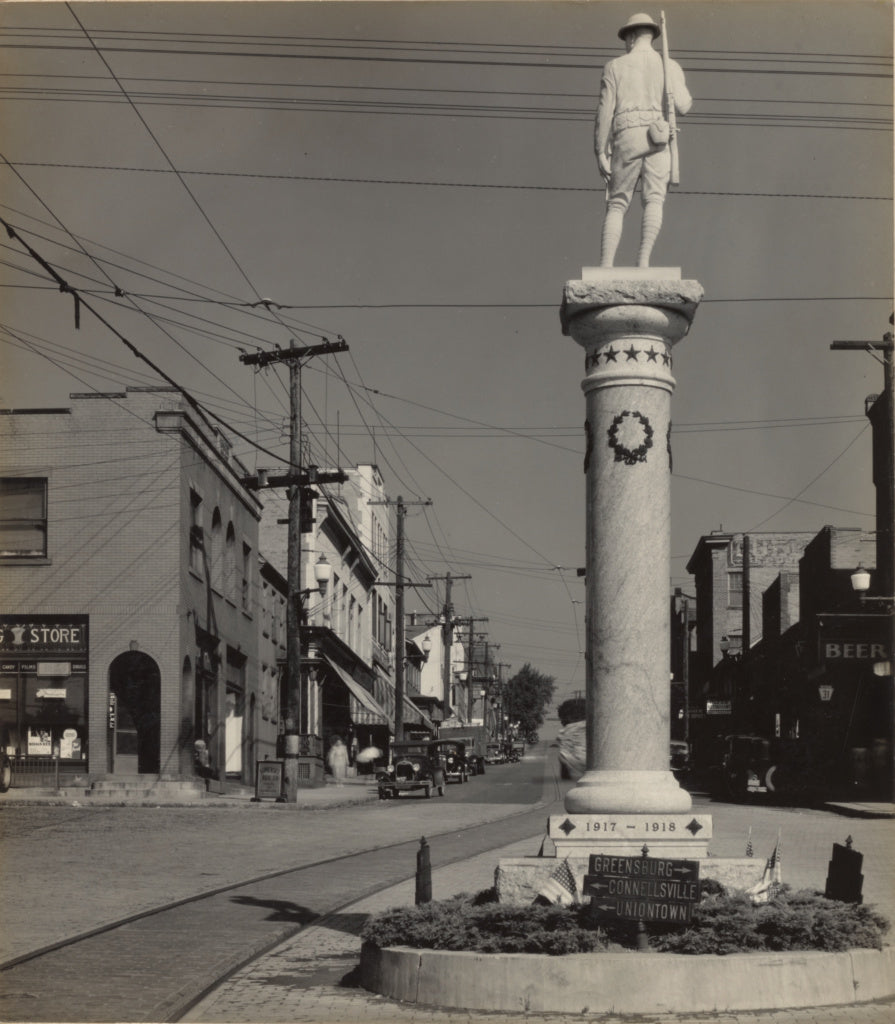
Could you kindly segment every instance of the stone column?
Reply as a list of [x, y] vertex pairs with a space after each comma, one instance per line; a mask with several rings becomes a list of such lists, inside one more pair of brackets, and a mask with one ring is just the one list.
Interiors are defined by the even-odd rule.
[[697, 281], [681, 281], [679, 272], [669, 268], [637, 269], [584, 270], [582, 280], [566, 283], [561, 315], [564, 332], [585, 348], [586, 443], [586, 538], [587, 772], [566, 795], [565, 806], [570, 815], [615, 812], [681, 813], [690, 810], [691, 799], [669, 770], [670, 712], [669, 602], [670, 598], [670, 401], [675, 382], [672, 373], [672, 347], [686, 335], [703, 292]]

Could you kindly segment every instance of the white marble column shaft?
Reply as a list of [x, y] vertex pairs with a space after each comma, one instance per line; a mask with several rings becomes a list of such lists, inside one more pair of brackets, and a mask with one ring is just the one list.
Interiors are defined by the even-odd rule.
[[703, 291], [696, 281], [624, 279], [625, 268], [618, 268], [613, 278], [567, 282], [562, 309], [563, 331], [585, 348], [586, 444], [586, 535], [587, 772], [567, 794], [565, 805], [568, 813], [676, 813], [689, 811], [692, 801], [669, 770], [670, 711], [669, 658], [671, 397], [675, 384], [672, 374], [672, 347], [686, 335]]

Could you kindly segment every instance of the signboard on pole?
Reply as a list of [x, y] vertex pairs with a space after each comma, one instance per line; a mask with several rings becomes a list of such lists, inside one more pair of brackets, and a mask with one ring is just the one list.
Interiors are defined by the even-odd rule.
[[700, 899], [699, 860], [693, 860], [591, 854], [588, 874], [584, 876], [583, 893], [591, 897], [590, 907], [596, 920], [623, 920], [687, 924], [691, 919], [692, 907]]

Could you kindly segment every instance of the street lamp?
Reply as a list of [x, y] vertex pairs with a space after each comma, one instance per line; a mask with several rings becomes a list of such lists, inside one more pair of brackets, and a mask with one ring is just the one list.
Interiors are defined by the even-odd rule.
[[[890, 799], [895, 799], [895, 613], [890, 607], [889, 612], [888, 660], [875, 663], [872, 670], [876, 676], [892, 676], [888, 694], [889, 760], [889, 791]], [[860, 564], [850, 577], [853, 590], [857, 593], [862, 604], [869, 602], [881, 602], [891, 605], [895, 604], [895, 596], [867, 595], [871, 580], [871, 573]]]
[[851, 585], [853, 589], [859, 596], [862, 602], [867, 600], [866, 593], [869, 589], [871, 577], [869, 571], [859, 564], [855, 571], [851, 575]]
[[425, 658], [427, 661], [432, 648], [432, 640], [427, 634], [423, 639], [421, 647]]

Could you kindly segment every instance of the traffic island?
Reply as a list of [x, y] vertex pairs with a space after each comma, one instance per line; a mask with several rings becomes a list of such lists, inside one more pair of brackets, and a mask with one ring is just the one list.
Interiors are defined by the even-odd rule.
[[393, 1000], [450, 1009], [566, 1013], [713, 1013], [847, 1005], [895, 997], [895, 949], [886, 946], [881, 950], [862, 949], [839, 953], [819, 952], [752, 953], [696, 956], [665, 953], [591, 953], [556, 956], [524, 954], [490, 954], [406, 948], [381, 948], [366, 942], [361, 949], [361, 982], [364, 988]]

